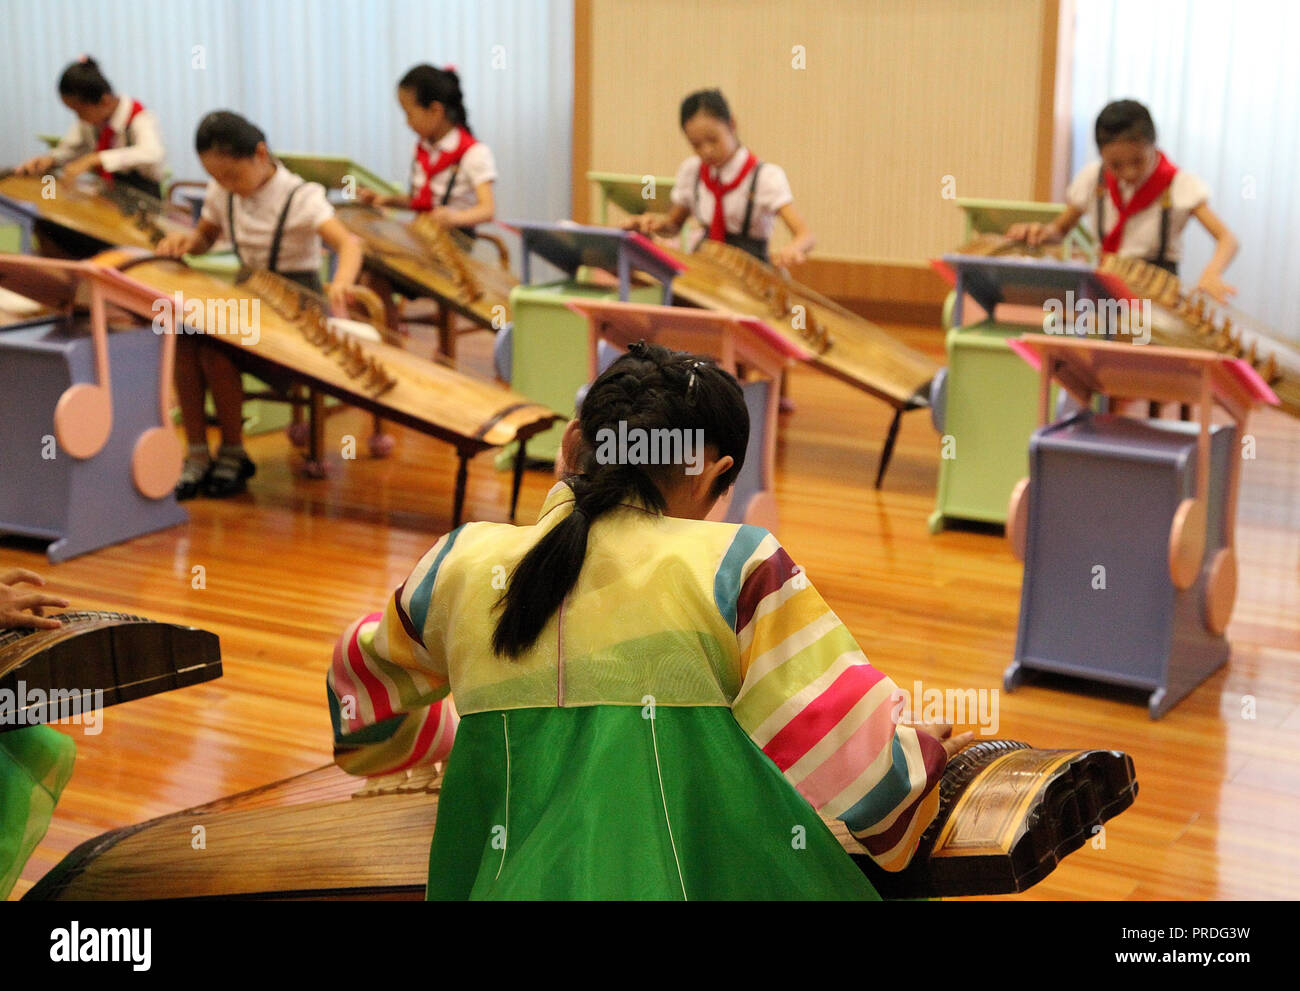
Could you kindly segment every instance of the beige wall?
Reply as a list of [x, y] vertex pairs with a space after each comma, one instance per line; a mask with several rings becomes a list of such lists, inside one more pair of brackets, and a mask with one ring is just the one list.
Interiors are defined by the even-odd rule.
[[[943, 197], [944, 176], [952, 176], [956, 195], [1034, 200], [1041, 170], [1050, 184], [1050, 140], [1043, 165], [1041, 92], [1048, 86], [1047, 122], [1054, 63], [1042, 53], [1055, 51], [1056, 0], [588, 0], [579, 0], [576, 113], [587, 107], [586, 127], [575, 121], [575, 168], [671, 176], [690, 151], [676, 121], [681, 98], [694, 89], [719, 85], [732, 105], [743, 140], [761, 156], [786, 168], [798, 206], [818, 235], [818, 257], [920, 263], [956, 245], [962, 229], [957, 208]], [[805, 46], [806, 69], [791, 68], [795, 45]], [[597, 217], [595, 197], [587, 187], [589, 219]], [[583, 17], [587, 17], [588, 44], [583, 46]]]

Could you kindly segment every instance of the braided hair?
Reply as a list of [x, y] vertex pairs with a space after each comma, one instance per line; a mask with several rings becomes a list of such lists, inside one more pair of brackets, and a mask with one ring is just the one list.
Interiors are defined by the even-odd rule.
[[409, 90], [418, 104], [426, 109], [436, 102], [441, 104], [448, 120], [455, 126], [460, 126], [471, 133], [458, 74], [453, 68], [438, 68], [429, 64], [421, 64], [409, 69], [399, 82], [398, 88]]
[[661, 491], [675, 482], [673, 466], [603, 463], [596, 457], [601, 431], [617, 430], [621, 420], [628, 430], [700, 430], [705, 444], [716, 448], [719, 457], [730, 456], [735, 463], [715, 480], [710, 495], [716, 499], [732, 485], [743, 466], [749, 434], [749, 416], [740, 387], [735, 378], [704, 357], [638, 341], [592, 383], [582, 404], [580, 419], [583, 448], [576, 469], [564, 479], [575, 495], [575, 509], [555, 526], [519, 561], [496, 607], [502, 611], [493, 636], [494, 653], [514, 659], [530, 648], [577, 582], [585, 558], [590, 527], [594, 521], [629, 497], [638, 499], [648, 508], [661, 514], [667, 505]]

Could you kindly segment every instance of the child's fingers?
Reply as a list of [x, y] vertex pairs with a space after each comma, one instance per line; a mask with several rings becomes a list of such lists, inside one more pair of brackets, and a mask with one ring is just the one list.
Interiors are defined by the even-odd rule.
[[27, 569], [17, 568], [0, 575], [0, 584], [11, 585], [22, 582], [42, 586], [46, 583], [44, 578], [38, 574]]
[[973, 731], [968, 731], [943, 741], [943, 745], [949, 759], [971, 743], [974, 739], [974, 735]]
[[15, 612], [0, 612], [0, 629], [9, 628], [57, 629], [62, 625], [59, 620], [34, 615], [29, 613]]
[[31, 593], [15, 598], [10, 604], [10, 609], [17, 610], [37, 609], [43, 606], [62, 607], [68, 606], [68, 600], [43, 593]]

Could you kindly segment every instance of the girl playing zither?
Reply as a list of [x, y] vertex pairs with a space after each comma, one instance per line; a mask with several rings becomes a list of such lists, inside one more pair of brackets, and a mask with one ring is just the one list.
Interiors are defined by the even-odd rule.
[[[770, 532], [704, 519], [741, 470], [750, 426], [737, 381], [706, 359], [641, 343], [595, 380], [563, 439], [561, 471], [533, 527], [471, 522], [444, 537], [424, 556], [384, 607], [352, 624], [339, 640], [327, 681], [337, 762], [352, 774], [380, 775], [449, 757], [431, 849], [429, 898], [664, 899], [874, 898], [874, 890], [821, 820], [817, 810], [842, 818], [875, 859], [891, 871], [905, 866], [938, 807], [937, 782], [946, 762], [971, 736], [950, 738], [951, 727], [895, 725], [893, 683], [870, 665], [850, 634]], [[702, 430], [705, 453], [699, 466], [633, 464], [596, 457], [599, 435], [622, 424], [631, 430]]]

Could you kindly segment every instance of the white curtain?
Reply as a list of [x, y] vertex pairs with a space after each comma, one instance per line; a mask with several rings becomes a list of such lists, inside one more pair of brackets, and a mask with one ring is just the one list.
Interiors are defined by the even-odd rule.
[[[1098, 112], [1110, 100], [1133, 97], [1148, 106], [1156, 123], [1159, 143], [1175, 163], [1203, 177], [1212, 190], [1210, 206], [1237, 235], [1242, 245], [1224, 280], [1240, 289], [1235, 304], [1291, 339], [1300, 340], [1300, 126], [1300, 62], [1293, 49], [1300, 32], [1300, 3], [1282, 0], [1078, 0], [1074, 31], [1072, 164], [1075, 170], [1098, 155], [1091, 128]], [[1187, 228], [1182, 276], [1193, 283], [1212, 253], [1213, 241], [1194, 220]]]
[[274, 149], [344, 155], [405, 186], [414, 140], [396, 100], [396, 82], [416, 63], [454, 64], [460, 74], [472, 128], [492, 148], [498, 164], [498, 217], [502, 219], [554, 219], [570, 215], [573, 0], [187, 0], [0, 0], [0, 23], [6, 55], [0, 62], [0, 91], [6, 95], [0, 130], [0, 167], [40, 152], [37, 133], [63, 133], [74, 118], [57, 97], [57, 79], [65, 65], [84, 52], [93, 55], [116, 90], [138, 98], [159, 116], [168, 148], [170, 169], [177, 178], [205, 178], [193, 150], [194, 127], [205, 112], [224, 107], [244, 114], [266, 132]]

